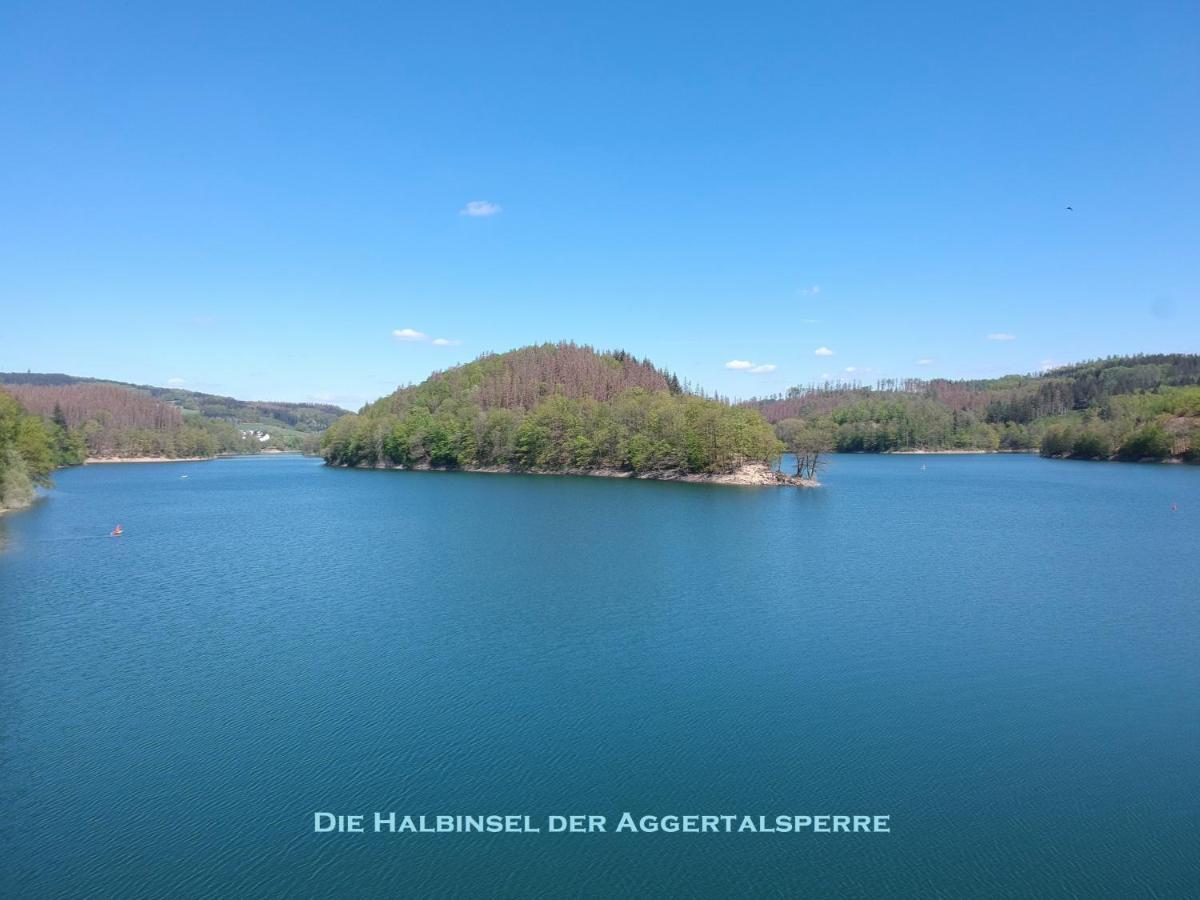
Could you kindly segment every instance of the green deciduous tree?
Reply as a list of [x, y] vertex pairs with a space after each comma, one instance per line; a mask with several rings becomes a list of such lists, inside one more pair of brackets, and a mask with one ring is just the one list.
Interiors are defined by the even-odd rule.
[[33, 499], [33, 487], [49, 485], [49, 477], [56, 465], [56, 453], [48, 428], [40, 417], [26, 412], [11, 394], [0, 389], [0, 508], [17, 508], [28, 504]]

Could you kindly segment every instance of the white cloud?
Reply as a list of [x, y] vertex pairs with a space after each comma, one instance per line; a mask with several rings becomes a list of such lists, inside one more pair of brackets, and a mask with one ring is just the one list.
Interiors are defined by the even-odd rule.
[[987, 335], [987, 340], [992, 341], [1012, 341], [1016, 339], [1015, 335], [1008, 333], [992, 333]]
[[1043, 359], [1040, 366], [1040, 371], [1045, 372], [1051, 370], [1060, 366], [1061, 364], [1051, 359]]
[[916, 361], [916, 364], [921, 366], [930, 365], [936, 362], [936, 360], [932, 358], [921, 358]]
[[429, 342], [434, 346], [442, 347], [457, 346], [462, 344], [462, 340], [439, 337], [431, 340], [429, 334], [410, 328], [404, 328], [393, 330], [392, 335], [395, 340], [405, 342]]
[[804, 295], [816, 295], [821, 293], [821, 285], [813, 285], [801, 289], [800, 293]]
[[774, 364], [761, 364], [746, 360], [739, 360], [735, 359], [725, 363], [725, 368], [750, 374], [766, 374], [775, 371], [778, 367]]
[[834, 351], [827, 347], [821, 346], [814, 351], [814, 355], [824, 357], [828, 357], [834, 355]]
[[171, 377], [167, 379], [167, 384], [171, 386], [178, 386], [182, 385], [186, 383], [184, 378], [179, 377]]
[[498, 204], [483, 200], [474, 200], [468, 202], [463, 209], [459, 210], [459, 215], [464, 215], [472, 217], [488, 217], [498, 214], [502, 211], [502, 207]]
[[845, 372], [849, 373], [853, 373], [857, 371], [857, 367], [853, 366], [849, 366], [845, 368]]

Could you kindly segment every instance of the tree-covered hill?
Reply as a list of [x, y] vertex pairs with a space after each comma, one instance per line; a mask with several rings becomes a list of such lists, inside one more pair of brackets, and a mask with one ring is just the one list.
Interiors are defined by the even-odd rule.
[[[254, 453], [266, 449], [302, 449], [307, 438], [314, 450], [316, 436], [346, 411], [332, 405], [239, 400], [175, 388], [161, 388], [59, 374], [29, 373], [0, 373], [0, 385], [27, 410], [52, 423], [71, 439], [72, 449], [63, 452], [60, 464], [80, 463], [85, 456], [118, 457], [162, 456], [167, 457], [202, 457], [225, 453]], [[261, 434], [270, 434], [269, 440], [260, 440]], [[252, 434], [246, 423], [254, 424]]]
[[221, 420], [234, 424], [251, 422], [280, 427], [304, 433], [319, 433], [348, 411], [334, 404], [298, 403], [279, 401], [247, 401], [174, 387], [159, 387], [53, 373], [34, 373], [0, 372], [0, 384], [56, 387], [81, 384], [95, 384], [112, 385], [139, 392], [178, 407], [182, 410], [196, 412], [207, 418]]
[[785, 395], [752, 400], [745, 404], [760, 411], [784, 435], [805, 434], [805, 439], [842, 452], [881, 452], [924, 449], [1039, 450], [1045, 455], [1095, 459], [1200, 458], [1200, 354], [1154, 354], [1100, 359], [1052, 369], [1043, 373], [984, 380], [883, 380], [870, 387], [855, 383], [830, 383], [791, 388]]
[[527, 347], [498, 355], [486, 355], [470, 363], [435, 374], [418, 385], [403, 388], [337, 421], [323, 437], [323, 454], [330, 464], [462, 468], [500, 467], [521, 470], [554, 471], [611, 469], [641, 474], [672, 473], [726, 473], [750, 462], [768, 462], [781, 448], [768, 423], [755, 410], [737, 407], [686, 392], [676, 377], [622, 351], [604, 352], [566, 342]]

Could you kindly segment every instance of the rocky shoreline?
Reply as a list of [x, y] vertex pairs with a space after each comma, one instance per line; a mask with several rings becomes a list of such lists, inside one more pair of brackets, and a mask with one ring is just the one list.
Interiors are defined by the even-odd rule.
[[820, 487], [820, 481], [799, 478], [775, 471], [764, 463], [750, 463], [728, 473], [689, 473], [676, 470], [648, 473], [636, 473], [631, 471], [608, 468], [576, 468], [557, 470], [527, 469], [499, 466], [476, 466], [453, 468], [429, 466], [377, 465], [372, 468], [420, 471], [454, 471], [493, 474], [525, 474], [555, 476], [601, 477], [739, 486], [789, 486], [809, 488]]

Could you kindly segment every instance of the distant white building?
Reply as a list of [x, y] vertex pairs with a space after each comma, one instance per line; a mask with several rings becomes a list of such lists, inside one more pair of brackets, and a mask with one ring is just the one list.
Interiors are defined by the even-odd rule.
[[237, 430], [243, 439], [248, 439], [253, 438], [261, 442], [267, 442], [270, 438], [270, 433], [261, 427], [256, 425], [240, 425]]

